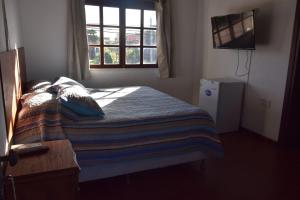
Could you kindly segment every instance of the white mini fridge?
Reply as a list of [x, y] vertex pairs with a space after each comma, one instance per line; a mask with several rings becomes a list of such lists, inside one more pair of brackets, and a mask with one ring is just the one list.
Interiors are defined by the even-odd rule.
[[199, 104], [200, 108], [207, 111], [212, 117], [216, 125], [217, 131], [219, 133], [231, 132], [239, 130], [241, 115], [242, 103], [243, 99], [244, 87], [244, 83], [240, 81], [233, 79], [200, 79], [200, 89]]

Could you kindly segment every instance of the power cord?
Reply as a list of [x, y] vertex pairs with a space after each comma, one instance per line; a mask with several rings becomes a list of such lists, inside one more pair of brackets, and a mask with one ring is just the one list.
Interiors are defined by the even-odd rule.
[[4, 171], [3, 169], [4, 167], [2, 162], [0, 162], [0, 200], [4, 200], [4, 182], [3, 184], [4, 180]]
[[237, 51], [237, 64], [236, 68], [235, 75], [238, 76], [239, 67], [240, 63], [240, 61], [239, 48]]
[[[3, 167], [4, 163], [8, 162], [10, 166], [15, 166], [17, 164], [18, 160], [18, 155], [15, 151], [11, 149], [8, 154], [9, 155], [1, 156], [0, 155], [1, 173], [0, 171], [1, 175], [0, 178], [2, 179], [0, 180], [1, 184], [0, 183], [1, 188], [0, 199], [4, 198], [3, 195], [3, 190], [2, 192], [3, 186], [3, 181], [2, 181], [4, 176]], [[13, 193], [13, 199], [16, 200], [16, 196], [15, 183], [14, 177], [11, 175], [10, 174], [7, 178], [8, 181], [12, 181], [11, 182]]]
[[253, 51], [251, 51], [250, 54], [250, 58], [248, 70], [247, 83], [248, 86], [249, 82], [251, 70], [252, 63]]
[[16, 195], [15, 181], [13, 176], [11, 175], [9, 175], [8, 178], [9, 181], [10, 179], [11, 183], [13, 192], [13, 196], [14, 200], [17, 200]]
[[246, 56], [246, 61], [244, 67], [247, 71], [246, 73], [240, 74], [239, 75], [240, 61], [240, 55], [239, 50], [238, 48], [237, 55], [237, 64], [235, 74], [237, 77], [241, 77], [248, 76], [248, 80], [249, 79], [249, 75], [251, 70], [250, 67], [251, 69], [252, 61], [253, 51], [250, 51], [250, 59], [249, 56], [249, 51], [247, 50], [246, 54], [247, 58]]

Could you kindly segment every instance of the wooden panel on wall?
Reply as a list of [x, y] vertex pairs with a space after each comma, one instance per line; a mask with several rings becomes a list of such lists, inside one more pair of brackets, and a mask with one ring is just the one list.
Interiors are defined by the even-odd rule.
[[25, 82], [26, 78], [26, 74], [24, 54], [24, 48], [19, 48], [19, 49], [6, 52], [0, 53], [1, 77], [3, 90], [3, 94], [5, 110], [5, 117], [7, 129], [8, 142], [11, 142], [11, 140], [13, 133], [16, 116], [18, 109], [19, 100], [22, 94], [22, 82]]

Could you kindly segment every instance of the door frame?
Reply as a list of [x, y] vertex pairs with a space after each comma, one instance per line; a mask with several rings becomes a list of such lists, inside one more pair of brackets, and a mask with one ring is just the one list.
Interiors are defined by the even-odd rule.
[[291, 118], [290, 114], [293, 108], [293, 99], [295, 90], [296, 78], [300, 79], [300, 22], [300, 0], [297, 0], [296, 12], [294, 26], [292, 41], [290, 56], [289, 66], [288, 71], [285, 94], [283, 106], [281, 122], [279, 137], [278, 141], [280, 145], [286, 146], [295, 145], [300, 146], [300, 141], [293, 141], [294, 137], [289, 129]]

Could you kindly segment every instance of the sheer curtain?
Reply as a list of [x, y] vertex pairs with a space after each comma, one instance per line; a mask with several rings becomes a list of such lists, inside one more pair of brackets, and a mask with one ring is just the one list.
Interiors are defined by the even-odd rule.
[[172, 30], [171, 15], [171, 1], [173, 0], [158, 0], [155, 2], [155, 6], [157, 14], [157, 52], [158, 66], [160, 74], [160, 78], [170, 78], [171, 76], [171, 64], [172, 59], [171, 44], [172, 40], [171, 35]]
[[77, 80], [81, 80], [86, 79], [90, 76], [89, 65], [88, 48], [86, 32], [85, 9], [85, 0], [68, 0], [68, 7], [69, 8], [68, 15], [68, 33], [67, 31], [68, 37], [68, 55], [67, 53], [68, 59], [67, 68], [68, 76]]

